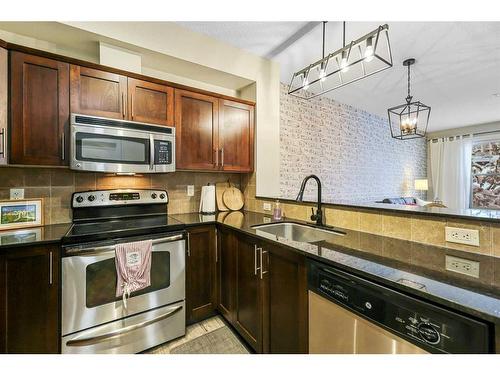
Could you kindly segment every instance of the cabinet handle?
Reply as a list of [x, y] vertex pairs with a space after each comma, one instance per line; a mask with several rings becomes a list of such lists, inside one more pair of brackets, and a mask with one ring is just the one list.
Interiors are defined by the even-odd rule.
[[258, 254], [262, 249], [257, 247], [257, 245], [254, 245], [254, 275], [256, 276], [258, 271], [262, 268], [257, 266], [258, 258]]
[[187, 236], [187, 254], [189, 258], [191, 256], [190, 251], [190, 234], [188, 231]]
[[218, 263], [218, 244], [217, 240], [218, 236], [218, 232], [216, 228], [215, 231], [215, 235], [216, 233], [215, 238], [215, 262]]
[[221, 148], [221, 167], [224, 167], [224, 148]]
[[132, 93], [130, 98], [131, 106], [131, 118], [133, 121], [134, 117], [134, 113], [133, 100], [133, 95]]
[[53, 254], [51, 250], [49, 253], [49, 285], [52, 285], [53, 283]]
[[65, 158], [65, 133], [63, 133], [61, 139], [61, 150], [62, 148], [61, 154], [61, 158], [64, 162]]
[[268, 271], [264, 271], [263, 258], [263, 254], [268, 253], [267, 251], [263, 251], [263, 249], [261, 248], [259, 248], [260, 252], [260, 277], [261, 281], [263, 279], [263, 275], [268, 273]]
[[218, 166], [219, 164], [219, 150], [217, 147], [215, 150], [215, 157], [216, 155], [215, 162], [215, 166]]
[[5, 157], [5, 128], [2, 128], [0, 132], [0, 135], [2, 139], [1, 145], [2, 143], [2, 148], [0, 152], [0, 155], [2, 155], [2, 157]]
[[123, 119], [125, 119], [125, 114], [126, 116], [125, 109], [125, 103], [124, 99], [124, 95], [123, 91], [121, 95], [121, 99], [122, 115]]

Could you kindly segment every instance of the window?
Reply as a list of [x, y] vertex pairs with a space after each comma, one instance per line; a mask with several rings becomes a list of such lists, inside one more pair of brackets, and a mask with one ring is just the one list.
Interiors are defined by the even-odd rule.
[[477, 208], [500, 209], [500, 140], [495, 141], [482, 141], [474, 144], [472, 151], [472, 195], [471, 208]]

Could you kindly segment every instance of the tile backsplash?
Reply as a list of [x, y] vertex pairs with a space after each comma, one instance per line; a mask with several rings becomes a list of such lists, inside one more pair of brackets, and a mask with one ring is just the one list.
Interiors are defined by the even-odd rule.
[[[401, 213], [387, 211], [326, 205], [325, 210], [326, 223], [333, 226], [393, 238], [429, 245], [438, 246], [444, 248], [457, 250], [473, 254], [479, 254], [489, 256], [500, 257], [500, 224], [487, 221], [447, 218], [439, 216]], [[479, 247], [448, 242], [445, 241], [445, 226], [479, 230], [480, 242]], [[272, 213], [263, 209], [263, 202], [273, 202], [273, 200], [256, 198], [255, 193], [255, 174], [242, 177], [242, 187], [245, 198], [245, 206], [248, 210], [263, 213]], [[311, 209], [315, 204], [288, 202], [282, 202], [283, 214], [289, 218], [310, 221]]]
[[[1, 167], [0, 172], [0, 200], [9, 199], [11, 188], [24, 188], [24, 198], [44, 198], [44, 224], [53, 224], [71, 222], [71, 196], [73, 192], [78, 191], [101, 189], [126, 188], [143, 188], [164, 189], [168, 191], [169, 197], [168, 213], [197, 212], [199, 207], [201, 187], [209, 183], [223, 182], [229, 180], [236, 186], [240, 188], [240, 174], [185, 172], [136, 176], [118, 176], [98, 173], [82, 172], [76, 172], [62, 168], [35, 168], [13, 167]], [[186, 195], [187, 185], [194, 185], [194, 196], [190, 197]]]

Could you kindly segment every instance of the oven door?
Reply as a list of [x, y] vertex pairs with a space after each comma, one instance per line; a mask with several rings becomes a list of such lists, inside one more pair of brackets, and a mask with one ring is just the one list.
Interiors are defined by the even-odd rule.
[[170, 172], [175, 170], [174, 157], [159, 159], [159, 148], [169, 151], [169, 156], [175, 152], [173, 135], [138, 130], [89, 125], [77, 125], [73, 124], [71, 128], [71, 169], [83, 171], [92, 171], [114, 173], [149, 173]]
[[[154, 238], [153, 243], [151, 267], [151, 286], [133, 293], [127, 301], [127, 310], [124, 306], [121, 297], [115, 297], [116, 286], [115, 249], [115, 244], [95, 244], [82, 247], [64, 248], [65, 255], [62, 260], [62, 332], [63, 336], [88, 328], [184, 300], [185, 296], [185, 241], [183, 232]], [[130, 242], [145, 239], [143, 238], [131, 238], [124, 242]]]

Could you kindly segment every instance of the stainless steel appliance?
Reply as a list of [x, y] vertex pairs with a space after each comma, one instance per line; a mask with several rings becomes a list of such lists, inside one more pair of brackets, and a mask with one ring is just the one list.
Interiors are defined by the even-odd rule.
[[[62, 280], [62, 300], [61, 353], [137, 353], [185, 334], [185, 260], [186, 236], [183, 224], [168, 216], [167, 211], [168, 196], [166, 191], [122, 189], [74, 193], [72, 198], [73, 214], [73, 225], [63, 239]], [[132, 293], [125, 307], [121, 298], [115, 296], [116, 280], [115, 257], [115, 247], [117, 243], [149, 239], [153, 241], [151, 269], [151, 286]]]
[[310, 261], [308, 266], [309, 278], [309, 353], [351, 354], [405, 354], [428, 353], [492, 353], [491, 328], [487, 323], [468, 317], [377, 284], [315, 261]]
[[175, 128], [137, 122], [111, 119], [75, 114], [71, 114], [71, 121], [70, 168], [76, 170], [115, 173], [162, 173], [175, 171]]

